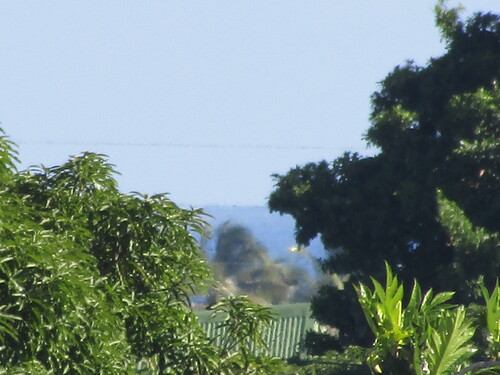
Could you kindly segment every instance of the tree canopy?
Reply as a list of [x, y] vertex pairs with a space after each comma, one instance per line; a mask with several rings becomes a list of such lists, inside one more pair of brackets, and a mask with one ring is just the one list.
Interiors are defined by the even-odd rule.
[[[228, 348], [219, 348], [212, 344], [191, 309], [190, 296], [212, 284], [212, 277], [194, 234], [204, 234], [204, 215], [201, 210], [180, 208], [163, 194], [148, 196], [137, 193], [125, 194], [119, 191], [114, 176], [116, 172], [105, 156], [87, 152], [70, 158], [65, 164], [52, 167], [35, 167], [19, 172], [15, 169], [15, 146], [1, 133], [0, 140], [0, 374], [134, 374], [139, 363], [149, 364], [151, 374], [208, 374], [271, 373], [282, 364], [274, 359], [252, 356], [248, 345], [260, 345], [260, 329], [273, 319], [268, 310], [252, 303], [244, 297], [224, 299], [214, 308], [216, 313], [228, 315], [225, 323], [238, 333], [238, 344]], [[251, 328], [253, 337], [242, 343], [240, 335]]]
[[[410, 281], [416, 277], [424, 288], [456, 290], [456, 302], [469, 303], [477, 298], [473, 285], [481, 279], [490, 289], [500, 273], [500, 223], [498, 219], [500, 206], [500, 16], [490, 13], [479, 13], [464, 21], [459, 16], [459, 10], [446, 8], [443, 1], [436, 6], [436, 20], [446, 44], [446, 51], [442, 56], [430, 59], [424, 67], [410, 61], [395, 67], [380, 84], [380, 90], [372, 95], [371, 125], [365, 136], [366, 141], [379, 149], [379, 153], [368, 157], [348, 152], [332, 162], [323, 161], [293, 168], [286, 175], [275, 175], [276, 186], [269, 199], [270, 210], [293, 215], [296, 222], [296, 235], [298, 242], [305, 244], [319, 234], [330, 254], [323, 267], [329, 272], [350, 275], [352, 281], [368, 282], [368, 274], [379, 278], [384, 274], [383, 259], [387, 261], [403, 280]], [[352, 288], [341, 290], [325, 286], [313, 302], [316, 316], [324, 321], [340, 328], [342, 344], [366, 343], [367, 328], [359, 314], [353, 313], [357, 309]]]

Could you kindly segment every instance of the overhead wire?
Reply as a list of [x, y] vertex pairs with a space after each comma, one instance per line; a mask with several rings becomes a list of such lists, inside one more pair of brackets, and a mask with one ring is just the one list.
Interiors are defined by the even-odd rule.
[[117, 142], [105, 141], [97, 142], [93, 141], [89, 142], [81, 141], [53, 141], [48, 140], [44, 141], [18, 141], [18, 145], [45, 145], [49, 146], [53, 145], [58, 146], [74, 145], [79, 146], [100, 146], [123, 147], [156, 147], [179, 148], [201, 148], [224, 149], [259, 149], [292, 150], [360, 150], [363, 148], [357, 147], [344, 147], [322, 146], [298, 145], [284, 145], [262, 144], [235, 144], [213, 143], [182, 143], [160, 142]]

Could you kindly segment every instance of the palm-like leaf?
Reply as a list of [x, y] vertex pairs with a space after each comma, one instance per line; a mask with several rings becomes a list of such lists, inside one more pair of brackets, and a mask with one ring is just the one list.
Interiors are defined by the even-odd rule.
[[500, 287], [497, 279], [497, 282], [493, 291], [490, 295], [487, 289], [483, 286], [481, 286], [481, 290], [485, 300], [486, 304], [486, 317], [487, 325], [490, 335], [487, 341], [490, 341], [490, 346], [489, 350], [492, 357], [498, 357], [500, 353]]
[[481, 285], [481, 289], [486, 302], [486, 309], [487, 325], [490, 332], [493, 336], [500, 340], [500, 287], [497, 280], [496, 285], [490, 297], [490, 295], [485, 287]]
[[[390, 268], [386, 263], [386, 283], [385, 287], [372, 278], [373, 291], [360, 283], [357, 289], [359, 301], [369, 325], [376, 337], [374, 353], [367, 360], [372, 365], [378, 365], [390, 357], [407, 360], [411, 365], [416, 374], [420, 375], [424, 373], [423, 369], [428, 365], [431, 375], [440, 375], [447, 374], [458, 366], [463, 364], [472, 354], [470, 341], [474, 332], [469, 322], [465, 320], [465, 311], [463, 307], [458, 308], [448, 302], [453, 296], [454, 292], [446, 292], [435, 294], [431, 289], [423, 295], [417, 282], [415, 282], [407, 307], [403, 307], [403, 286], [392, 273]], [[423, 360], [426, 366], [422, 367]]]
[[425, 359], [429, 365], [430, 375], [441, 375], [449, 373], [455, 366], [463, 362], [470, 357], [473, 353], [471, 349], [470, 341], [475, 331], [471, 326], [469, 321], [465, 320], [465, 309], [461, 307], [451, 312], [446, 312], [441, 318], [437, 328], [433, 329], [427, 341], [427, 349], [424, 355]]
[[386, 283], [385, 288], [377, 281], [372, 278], [374, 289], [373, 294], [365, 285], [360, 284], [357, 290], [359, 299], [363, 309], [366, 318], [372, 330], [377, 337], [387, 339], [392, 343], [397, 344], [407, 336], [407, 332], [404, 331], [402, 317], [403, 317], [402, 302], [404, 290], [402, 284], [399, 284], [398, 280], [393, 274], [389, 266], [386, 262]]

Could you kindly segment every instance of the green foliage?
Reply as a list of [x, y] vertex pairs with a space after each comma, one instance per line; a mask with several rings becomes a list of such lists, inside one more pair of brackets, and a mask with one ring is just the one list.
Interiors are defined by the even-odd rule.
[[[436, 295], [430, 290], [422, 297], [420, 286], [415, 282], [408, 304], [404, 307], [404, 287], [393, 274], [391, 269], [386, 262], [386, 281], [385, 288], [374, 279], [372, 281], [374, 288], [373, 292], [361, 282], [357, 288], [359, 300], [366, 318], [376, 338], [373, 352], [369, 358], [370, 366], [379, 368], [382, 366], [395, 367], [402, 371], [410, 373], [406, 366], [412, 366], [415, 372], [422, 367], [420, 354], [428, 345], [434, 345], [430, 351], [439, 357], [432, 356], [432, 364], [428, 366], [432, 371], [442, 359], [437, 354], [441, 350], [447, 353], [447, 344], [456, 345], [455, 341], [446, 343], [440, 334], [451, 335], [458, 333], [469, 340], [473, 332], [467, 331], [467, 327], [459, 325], [458, 330], [449, 329], [447, 325], [453, 318], [455, 313], [450, 313], [451, 305], [446, 303], [452, 298], [453, 293], [440, 293]], [[456, 311], [457, 320], [463, 321], [463, 311]], [[450, 360], [449, 356], [444, 356], [448, 364]], [[457, 344], [460, 349], [461, 344]]]
[[460, 13], [464, 10], [462, 6], [455, 8], [450, 9], [446, 6], [447, 0], [439, 0], [435, 8], [436, 23], [440, 30], [442, 35], [443, 39], [450, 41], [452, 40], [455, 32], [459, 31], [462, 25], [459, 18]]
[[[14, 168], [12, 144], [2, 135], [0, 141], [0, 233], [0, 374], [121, 374], [133, 374], [145, 370], [152, 374], [186, 374], [247, 373], [245, 369], [252, 369], [253, 373], [263, 373], [264, 369], [278, 368], [281, 361], [268, 358], [248, 358], [241, 345], [232, 351], [232, 363], [242, 363], [246, 366], [227, 373], [220, 349], [210, 343], [190, 306], [190, 296], [212, 285], [211, 273], [202, 256], [194, 233], [203, 234], [206, 226], [202, 210], [182, 210], [163, 194], [149, 196], [136, 193], [121, 194], [113, 177], [116, 172], [103, 155], [87, 153], [72, 157], [66, 164], [53, 167], [35, 167], [18, 173]], [[267, 323], [267, 315], [256, 307], [244, 304], [233, 307], [227, 324], [232, 324], [237, 335], [252, 322], [251, 327], [257, 329], [261, 319]]]
[[[3, 345], [0, 352], [0, 365], [10, 367], [16, 365], [22, 367], [27, 363], [42, 365], [56, 373], [71, 371], [83, 374], [88, 368], [111, 374], [125, 373], [130, 364], [127, 359], [128, 347], [119, 317], [113, 313], [113, 306], [108, 300], [104, 282], [97, 271], [95, 260], [88, 254], [83, 246], [75, 241], [71, 233], [47, 230], [43, 226], [49, 219], [57, 225], [67, 221], [54, 212], [43, 214], [31, 206], [31, 196], [15, 194], [17, 180], [12, 182], [13, 186], [8, 186], [0, 195], [0, 209], [2, 220], [0, 231], [0, 252], [2, 259], [0, 270], [1, 305], [4, 316], [17, 317], [8, 321], [10, 332], [1, 332]], [[102, 332], [109, 332], [107, 337], [102, 337]]]
[[378, 339], [387, 341], [389, 343], [394, 343], [395, 347], [402, 345], [409, 334], [405, 329], [403, 325], [403, 285], [399, 285], [396, 277], [393, 277], [392, 272], [386, 263], [387, 273], [386, 286], [385, 290], [375, 279], [371, 280], [374, 286], [374, 294], [364, 285], [360, 284], [358, 290], [359, 300], [363, 307], [363, 311], [371, 329]]
[[[418, 66], [411, 61], [395, 67], [380, 84], [380, 89], [372, 95], [371, 125], [364, 138], [381, 151], [376, 156], [366, 157], [348, 152], [331, 162], [322, 161], [293, 168], [286, 175], [275, 175], [275, 189], [269, 199], [270, 210], [293, 215], [296, 223], [296, 239], [303, 245], [319, 235], [330, 254], [322, 265], [328, 273], [349, 276], [351, 282], [369, 283], [369, 274], [379, 280], [385, 274], [379, 259], [385, 259], [405, 284], [417, 278], [424, 289], [455, 290], [454, 301], [466, 304], [479, 301], [475, 287], [481, 279], [488, 289], [493, 287], [500, 270], [500, 222], [497, 217], [500, 210], [500, 110], [500, 16], [490, 13], [478, 13], [466, 20], [460, 19], [460, 9], [447, 9], [445, 1], [439, 1], [436, 8], [436, 22], [446, 42], [446, 53], [431, 60], [424, 66]], [[319, 320], [340, 329], [338, 345], [366, 344], [368, 331], [358, 324], [362, 316], [355, 310], [356, 296], [350, 288], [340, 289], [328, 285], [313, 300], [313, 312]], [[341, 305], [346, 312], [334, 306]]]
[[265, 346], [265, 343], [262, 337], [262, 329], [270, 326], [271, 321], [275, 318], [269, 308], [260, 306], [249, 301], [247, 297], [243, 296], [234, 297], [222, 298], [219, 302], [211, 307], [213, 311], [212, 316], [225, 315], [224, 322], [220, 325], [227, 328], [227, 336], [223, 342], [222, 347], [222, 352], [226, 353], [230, 351], [234, 351], [237, 347], [242, 346], [243, 353], [249, 354], [249, 345], [253, 345], [257, 344]]
[[370, 370], [365, 364], [367, 353], [367, 349], [355, 346], [351, 346], [341, 353], [334, 351], [330, 351], [321, 356], [313, 356], [301, 363], [296, 365], [290, 365], [282, 374], [299, 375], [328, 375], [332, 374], [339, 375], [367, 375], [371, 374]]
[[[224, 334], [218, 355], [222, 361], [223, 374], [275, 374], [280, 373], [283, 369], [283, 364], [279, 359], [266, 356], [262, 353], [268, 349], [263, 338], [263, 330], [270, 327], [271, 322], [276, 318], [270, 309], [253, 303], [245, 296], [223, 298], [216, 304], [212, 306], [212, 317], [225, 316], [220, 326], [224, 328]], [[256, 356], [253, 349], [261, 347], [263, 349], [260, 355]]]
[[[273, 306], [269, 308], [274, 318], [265, 325], [250, 321], [251, 316], [258, 317], [262, 314], [268, 314], [267, 310], [256, 304], [257, 309], [252, 307], [247, 309], [248, 317], [242, 316], [243, 325], [258, 331], [258, 338], [252, 337], [253, 333], [245, 335], [244, 328], [241, 337], [243, 344], [238, 343], [239, 339], [234, 336], [233, 330], [242, 330], [239, 328], [235, 328], [233, 323], [227, 321], [228, 316], [226, 313], [213, 315], [210, 310], [204, 311], [197, 311], [196, 313], [204, 330], [210, 338], [212, 343], [223, 350], [225, 356], [233, 357], [233, 351], [223, 348], [239, 348], [255, 357], [270, 357], [291, 359], [304, 358], [305, 352], [302, 345], [304, 336], [307, 331], [316, 327], [315, 323], [310, 317], [309, 303]], [[240, 311], [248, 301], [245, 296], [245, 304], [238, 303]]]
[[452, 370], [472, 356], [470, 339], [472, 338], [474, 331], [469, 322], [465, 322], [465, 312], [464, 308], [458, 308], [451, 313], [449, 312], [441, 316], [436, 328], [431, 328], [429, 337], [428, 337], [426, 350], [422, 353], [425, 363], [428, 363], [428, 367], [431, 375], [447, 374]]
[[[454, 374], [468, 365], [468, 361], [476, 350], [471, 339], [479, 323], [466, 317], [466, 310], [464, 306], [449, 305], [448, 301], [452, 298], [453, 293], [447, 292], [435, 294], [430, 289], [423, 297], [419, 285], [415, 282], [413, 290], [405, 307], [403, 286], [393, 274], [390, 268], [386, 263], [386, 283], [385, 288], [373, 279], [373, 290], [360, 283], [357, 289], [360, 303], [367, 320], [376, 338], [367, 361], [374, 370], [381, 373], [429, 375]], [[487, 326], [490, 333], [490, 359], [497, 359], [498, 351], [499, 312], [498, 292], [500, 288], [497, 284], [491, 296], [485, 287], [481, 288], [486, 301]], [[479, 364], [489, 371], [496, 363], [479, 362]]]
[[497, 282], [493, 291], [491, 295], [485, 287], [481, 285], [481, 289], [486, 305], [486, 325], [489, 331], [488, 341], [490, 345], [489, 350], [489, 355], [493, 358], [500, 358], [500, 287], [497, 280]]
[[500, 259], [500, 232], [489, 232], [484, 228], [473, 224], [461, 208], [454, 202], [445, 198], [442, 192], [438, 190], [438, 203], [439, 215], [441, 222], [446, 229], [449, 235], [450, 242], [457, 250], [454, 265], [454, 270], [455, 276], [460, 280], [466, 280], [469, 282], [456, 283], [455, 290], [469, 301], [479, 301], [479, 296], [470, 286], [482, 282], [489, 286], [493, 286], [499, 271]]

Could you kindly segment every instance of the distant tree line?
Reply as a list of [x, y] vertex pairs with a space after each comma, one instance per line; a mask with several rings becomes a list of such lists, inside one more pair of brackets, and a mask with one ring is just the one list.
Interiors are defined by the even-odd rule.
[[[253, 301], [268, 305], [298, 302], [308, 302], [317, 289], [317, 284], [314, 276], [309, 274], [308, 270], [304, 267], [300, 267], [292, 264], [285, 259], [271, 259], [268, 249], [260, 243], [247, 227], [228, 221], [219, 226], [214, 232], [215, 247], [213, 257], [209, 259], [216, 279], [219, 283], [218, 287], [210, 291], [208, 303], [212, 304], [221, 296], [228, 295], [247, 294]], [[290, 253], [289, 258], [293, 258], [294, 254]]]

